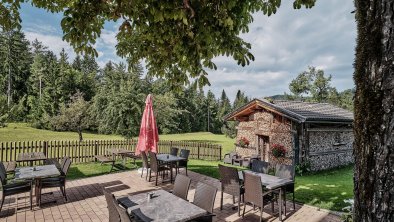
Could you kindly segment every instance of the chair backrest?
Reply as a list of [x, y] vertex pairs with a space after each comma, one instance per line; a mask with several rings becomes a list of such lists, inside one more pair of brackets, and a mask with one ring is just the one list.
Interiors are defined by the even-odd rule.
[[276, 176], [282, 178], [284, 178], [294, 180], [295, 173], [295, 169], [294, 169], [293, 165], [285, 165], [279, 164], [276, 166], [275, 175]]
[[127, 214], [127, 210], [118, 205], [117, 202], [115, 198], [114, 199], [114, 200], [116, 204], [115, 206], [118, 212], [120, 217], [120, 221], [123, 222], [132, 222], [132, 221], [128, 213]]
[[245, 188], [244, 201], [247, 202], [252, 203], [258, 207], [262, 207], [262, 197], [263, 193], [262, 188], [261, 179], [259, 176], [248, 173], [244, 173], [244, 190]]
[[178, 151], [179, 149], [175, 147], [171, 147], [170, 154], [174, 156], [177, 156], [178, 155]]
[[234, 152], [230, 152], [229, 155], [231, 159], [239, 157], [238, 156], [238, 154], [237, 153], [233, 151]]
[[188, 159], [188, 158], [190, 154], [190, 150], [182, 149], [181, 149], [180, 153], [180, 157], [182, 157], [186, 159]]
[[251, 164], [252, 165], [252, 169], [251, 170], [255, 172], [263, 173], [268, 174], [269, 170], [269, 163], [264, 161], [258, 160], [253, 160]]
[[217, 188], [207, 184], [198, 181], [194, 196], [193, 204], [205, 210], [210, 213], [213, 213], [213, 209], [217, 191]]
[[191, 180], [190, 178], [184, 175], [178, 174], [175, 179], [173, 191], [173, 194], [185, 200], [187, 200], [188, 193]]
[[218, 164], [219, 168], [220, 179], [223, 193], [224, 192], [233, 195], [239, 196], [240, 194], [240, 181], [238, 171], [236, 168], [226, 166], [222, 165]]
[[60, 164], [60, 169], [63, 169], [66, 161], [68, 157], [66, 156], [65, 156], [61, 159]]
[[69, 157], [65, 157], [64, 163], [62, 169], [62, 173], [66, 176], [70, 167], [72, 161], [71, 160]]
[[6, 185], [6, 181], [7, 175], [6, 169], [3, 163], [4, 162], [0, 162], [0, 181], [2, 186], [5, 185]]
[[149, 165], [147, 156], [145, 151], [142, 151], [141, 154], [142, 159], [143, 163], [143, 167], [146, 168], [148, 168]]
[[158, 170], [158, 163], [157, 158], [155, 153], [151, 152], [149, 152], [150, 160], [150, 165], [151, 171], [156, 172], [157, 174]]
[[109, 212], [109, 222], [120, 222], [121, 220], [120, 216], [115, 203], [114, 200], [115, 199], [114, 195], [110, 193], [105, 189], [103, 187], [103, 192], [107, 203], [107, 207]]

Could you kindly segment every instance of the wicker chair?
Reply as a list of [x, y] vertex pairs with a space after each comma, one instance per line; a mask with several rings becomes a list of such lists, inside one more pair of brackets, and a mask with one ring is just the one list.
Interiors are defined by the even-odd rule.
[[235, 203], [235, 201], [234, 196], [238, 197], [238, 214], [240, 217], [240, 205], [241, 199], [244, 193], [244, 190], [241, 184], [241, 181], [239, 177], [238, 171], [236, 168], [224, 166], [219, 164], [219, 170], [221, 185], [221, 197], [220, 208], [222, 211], [223, 205], [223, 194], [225, 193], [229, 194], [233, 196], [233, 203]]
[[264, 161], [257, 160], [253, 160], [251, 169], [253, 172], [264, 173], [264, 174], [268, 174], [269, 170], [269, 163]]
[[[279, 164], [276, 166], [275, 175], [276, 176], [282, 178], [289, 179], [294, 181], [295, 177], [295, 170], [293, 166], [291, 165], [283, 165]], [[295, 190], [294, 183], [285, 186], [285, 192], [283, 192], [283, 197], [284, 201], [283, 201], [285, 208], [285, 215], [286, 213], [286, 194], [288, 193], [292, 193], [293, 209], [295, 209]], [[279, 195], [279, 192], [275, 191], [276, 194]]]
[[186, 172], [186, 175], [188, 175], [187, 167], [188, 165], [188, 158], [190, 154], [190, 150], [182, 149], [181, 149], [180, 153], [180, 157], [187, 159], [185, 160], [178, 161], [178, 164], [176, 169], [177, 171], [178, 174], [179, 172], [179, 168], [185, 168]]
[[196, 220], [197, 221], [212, 221], [213, 216], [215, 216], [213, 213], [213, 209], [215, 201], [217, 190], [218, 189], [210, 185], [200, 182], [198, 182], [195, 191], [193, 203], [194, 204], [199, 207], [207, 211], [207, 215], [203, 216]]
[[244, 200], [244, 207], [242, 217], [244, 218], [246, 206], [249, 203], [253, 205], [254, 208], [256, 206], [260, 208], [260, 222], [262, 221], [262, 215], [264, 206], [268, 205], [270, 202], [272, 206], [272, 211], [274, 211], [274, 196], [272, 192], [273, 191], [268, 191], [264, 192], [262, 187], [261, 178], [258, 176], [248, 173], [244, 173], [244, 185], [245, 189]]
[[171, 147], [170, 154], [170, 155], [177, 156], [178, 155], [178, 151], [179, 149], [175, 147]]
[[30, 191], [30, 209], [32, 209], [32, 192], [31, 185], [30, 181], [20, 182], [18, 182], [7, 184], [7, 180], [6, 178], [7, 174], [6, 169], [3, 163], [1, 161], [0, 163], [0, 186], [2, 189], [2, 195], [0, 207], [0, 212], [1, 210], [6, 196], [28, 192]]
[[[151, 181], [152, 173], [153, 171], [155, 174], [155, 180], [156, 178], [155, 185], [157, 186], [158, 181], [158, 177], [161, 172], [172, 170], [166, 165], [159, 164], [158, 160], [157, 159], [156, 154], [152, 152], [149, 152], [150, 158], [150, 163], [149, 180], [148, 179], [149, 183]], [[164, 173], [163, 174], [163, 180], [164, 178]]]
[[175, 179], [174, 186], [172, 192], [174, 195], [179, 197], [185, 200], [187, 200], [188, 193], [191, 181], [192, 180], [188, 177], [180, 174], [178, 174]]
[[42, 189], [44, 188], [48, 188], [59, 187], [66, 201], [67, 201], [66, 188], [66, 179], [69, 168], [71, 164], [71, 159], [67, 157], [66, 157], [64, 162], [63, 167], [61, 170], [61, 175], [57, 177], [46, 178], [42, 179], [40, 183], [38, 188], [39, 190], [39, 203], [41, 206], [41, 197]]
[[141, 177], [142, 178], [144, 171], [145, 168], [147, 171], [146, 176], [146, 180], [148, 177], [148, 173], [150, 170], [150, 164], [149, 164], [147, 156], [145, 152], [143, 152], [145, 151], [141, 152], [142, 162], [143, 166], [142, 170]]
[[224, 157], [223, 162], [227, 164], [233, 164], [234, 159], [237, 159], [239, 157], [237, 153], [235, 152], [230, 152], [232, 153], [228, 153], [224, 155]]
[[120, 216], [116, 207], [116, 202], [114, 202], [115, 197], [114, 196], [114, 195], [110, 193], [104, 189], [103, 188], [103, 192], [107, 203], [107, 206], [109, 214], [109, 222], [119, 222], [121, 221]]
[[251, 168], [252, 162], [256, 160], [260, 160], [260, 159], [259, 155], [255, 154], [255, 155], [248, 156], [243, 158], [242, 165], [244, 167]]

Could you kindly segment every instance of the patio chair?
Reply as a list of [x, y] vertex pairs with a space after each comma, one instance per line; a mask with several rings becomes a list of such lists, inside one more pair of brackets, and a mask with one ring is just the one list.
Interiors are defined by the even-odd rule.
[[60, 162], [55, 158], [49, 158], [45, 160], [44, 159], [44, 164], [47, 165], [55, 165], [59, 170], [63, 168], [65, 161], [67, 157], [66, 156], [62, 158]]
[[224, 155], [224, 157], [223, 162], [227, 164], [232, 164], [234, 163], [234, 159], [240, 158], [239, 157], [239, 155], [235, 152], [230, 152], [232, 153], [228, 153]]
[[243, 211], [242, 218], [244, 218], [246, 207], [247, 204], [249, 203], [253, 205], [253, 209], [256, 206], [260, 208], [260, 222], [262, 221], [263, 208], [270, 203], [271, 203], [272, 207], [272, 211], [274, 211], [274, 196], [272, 191], [263, 191], [261, 180], [259, 176], [248, 173], [244, 173], [244, 186], [245, 190], [244, 199], [244, 207]]
[[147, 156], [145, 152], [143, 152], [145, 151], [141, 152], [142, 162], [143, 166], [142, 170], [141, 177], [142, 178], [144, 170], [145, 169], [147, 170], [146, 174], [146, 178], [145, 179], [149, 178], [148, 177], [148, 174], [150, 170], [150, 164], [149, 164]]
[[178, 174], [179, 172], [179, 168], [185, 168], [186, 172], [186, 175], [188, 175], [188, 169], [187, 171], [188, 162], [188, 158], [190, 154], [190, 150], [182, 149], [181, 149], [180, 153], [180, 157], [187, 159], [185, 160], [178, 161], [178, 164], [176, 169]]
[[188, 193], [191, 181], [192, 180], [188, 177], [180, 174], [178, 174], [175, 179], [174, 186], [172, 192], [174, 195], [179, 197], [185, 200], [187, 200]]
[[60, 172], [62, 174], [61, 175], [57, 177], [45, 178], [42, 179], [38, 186], [39, 192], [39, 205], [41, 205], [41, 197], [42, 189], [47, 188], [52, 188], [59, 187], [66, 201], [68, 201], [66, 193], [66, 180], [67, 174], [71, 164], [71, 159], [68, 157], [66, 157], [64, 163], [63, 167]]
[[7, 174], [14, 174], [15, 172], [16, 166], [16, 162], [14, 161], [11, 161], [7, 162], [3, 162], [4, 166], [6, 170]]
[[[294, 181], [295, 177], [295, 170], [294, 166], [290, 165], [285, 165], [279, 164], [276, 166], [275, 175], [275, 176], [286, 179], [289, 179]], [[285, 215], [286, 213], [286, 194], [291, 193], [292, 195], [293, 209], [295, 209], [295, 191], [294, 182], [293, 184], [289, 184], [284, 187], [285, 191], [284, 193], [283, 191], [283, 197], [284, 201], [283, 201], [285, 209]], [[277, 191], [274, 192], [278, 195], [279, 195], [279, 192]]]
[[6, 178], [7, 174], [6, 169], [3, 163], [1, 161], [0, 164], [0, 186], [2, 189], [2, 195], [0, 207], [0, 213], [5, 200], [5, 196], [10, 196], [16, 194], [24, 193], [26, 192], [30, 192], [30, 209], [32, 209], [32, 192], [31, 185], [30, 181], [23, 181], [11, 183], [7, 183], [7, 179]]
[[254, 155], [243, 157], [242, 166], [244, 167], [251, 168], [252, 162], [256, 160], [260, 160], [260, 159], [259, 155], [256, 154]]
[[253, 172], [264, 173], [264, 174], [268, 174], [269, 170], [269, 163], [264, 161], [258, 160], [253, 160], [251, 169]]
[[107, 207], [109, 212], [109, 222], [130, 222], [134, 221], [129, 215], [126, 210], [120, 206], [119, 206], [118, 202], [113, 194], [109, 192], [105, 189], [103, 187], [103, 192], [107, 203]]
[[172, 170], [166, 165], [159, 164], [158, 160], [157, 159], [156, 154], [152, 152], [149, 152], [150, 158], [150, 163], [149, 180], [148, 179], [149, 183], [151, 181], [152, 173], [153, 171], [155, 174], [155, 180], [156, 178], [155, 185], [157, 186], [158, 181], [158, 177], [163, 171], [163, 173], [162, 175], [164, 180], [164, 173], [167, 170]]
[[214, 217], [213, 211], [217, 190], [217, 188], [207, 184], [198, 181], [195, 191], [193, 203], [194, 204], [199, 207], [207, 211], [207, 215], [205, 215], [197, 219], [196, 221], [212, 221], [213, 215]]
[[233, 205], [235, 202], [235, 197], [239, 198], [238, 199], [238, 216], [240, 216], [240, 206], [241, 200], [245, 190], [244, 189], [241, 184], [241, 181], [239, 177], [238, 171], [236, 168], [224, 166], [219, 164], [219, 170], [221, 185], [221, 197], [220, 208], [222, 211], [223, 205], [223, 194], [225, 193], [229, 194], [233, 196]]
[[179, 149], [175, 147], [171, 147], [170, 154], [170, 155], [177, 156], [178, 155], [178, 151]]

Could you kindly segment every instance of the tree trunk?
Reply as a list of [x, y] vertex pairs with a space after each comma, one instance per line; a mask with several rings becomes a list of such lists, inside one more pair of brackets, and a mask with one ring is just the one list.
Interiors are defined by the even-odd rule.
[[354, 179], [355, 215], [355, 221], [394, 221], [394, 96], [394, 2], [390, 0], [355, 0], [358, 35], [356, 51], [355, 70], [354, 80], [356, 84], [354, 129], [355, 137], [354, 147], [355, 165]]
[[77, 132], [78, 130], [79, 140], [81, 143], [83, 140], [82, 132], [81, 128], [78, 128]]
[[11, 51], [12, 43], [11, 41], [12, 35], [9, 31], [7, 34], [8, 42], [8, 76], [7, 93], [7, 105], [9, 109], [11, 104], [12, 98], [12, 84], [11, 67], [11, 62], [12, 64], [11, 57]]

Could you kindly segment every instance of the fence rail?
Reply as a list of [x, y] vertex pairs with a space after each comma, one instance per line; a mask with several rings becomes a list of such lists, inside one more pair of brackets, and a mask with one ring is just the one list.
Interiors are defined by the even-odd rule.
[[[15, 161], [19, 153], [42, 152], [49, 158], [54, 158], [59, 159], [65, 156], [69, 156], [74, 163], [90, 162], [95, 161], [94, 155], [105, 155], [107, 156], [112, 155], [106, 150], [114, 148], [120, 148], [134, 151], [138, 141], [136, 140], [89, 140], [81, 142], [75, 141], [30, 141], [8, 142], [1, 142], [0, 151], [0, 161]], [[197, 142], [181, 141], [171, 141], [161, 140], [159, 143], [159, 153], [169, 153], [171, 147], [176, 147], [190, 150], [190, 154], [189, 158], [193, 159], [216, 160], [221, 160], [222, 150], [221, 145], [215, 144]]]

